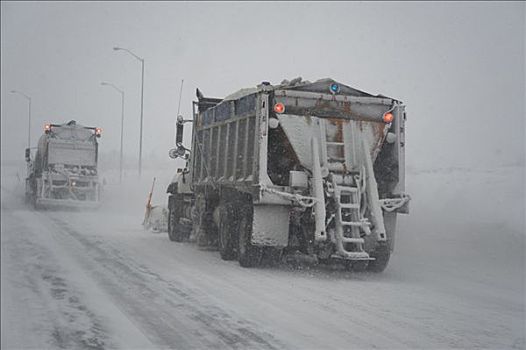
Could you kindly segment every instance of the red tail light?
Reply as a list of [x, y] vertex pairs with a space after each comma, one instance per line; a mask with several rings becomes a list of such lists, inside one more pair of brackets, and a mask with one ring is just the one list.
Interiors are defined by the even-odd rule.
[[386, 123], [391, 123], [394, 119], [394, 117], [392, 113], [389, 112], [385, 114], [384, 113], [383, 120]]
[[285, 109], [285, 107], [283, 103], [276, 103], [274, 106], [274, 112], [278, 113], [279, 114], [284, 113]]

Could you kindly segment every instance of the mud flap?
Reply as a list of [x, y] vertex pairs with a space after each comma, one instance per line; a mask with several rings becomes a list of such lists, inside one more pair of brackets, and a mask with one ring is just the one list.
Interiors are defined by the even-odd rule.
[[394, 248], [397, 218], [397, 213], [395, 212], [384, 212], [383, 219], [384, 217], [384, 222], [387, 236], [387, 240], [389, 244], [390, 251], [393, 252]]
[[251, 243], [257, 246], [263, 246], [286, 247], [288, 242], [289, 220], [289, 207], [283, 206], [258, 205], [254, 206], [253, 225]]

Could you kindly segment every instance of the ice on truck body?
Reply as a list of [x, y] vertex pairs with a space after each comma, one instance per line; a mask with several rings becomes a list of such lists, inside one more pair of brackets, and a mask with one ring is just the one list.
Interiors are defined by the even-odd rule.
[[44, 129], [44, 134], [40, 137], [34, 159], [28, 157], [28, 177], [26, 183], [26, 199], [36, 206], [49, 207], [57, 206], [72, 207], [96, 207], [99, 203], [100, 189], [98, 175], [98, 139], [101, 135], [101, 128], [86, 127], [73, 120], [63, 124], [45, 124]]
[[[322, 260], [340, 259], [379, 270], [384, 269], [393, 246], [396, 214], [408, 212], [409, 196], [405, 194], [405, 107], [401, 101], [381, 95], [372, 95], [327, 78], [311, 83], [296, 79], [274, 86], [264, 82], [255, 88], [241, 90], [223, 99], [204, 98], [200, 93], [194, 107], [192, 146], [187, 167], [193, 193], [190, 202], [198, 220], [191, 223], [195, 235], [216, 236], [224, 256], [237, 256], [243, 266], [257, 260], [262, 250], [269, 248], [281, 250], [297, 247], [307, 254], [313, 254]], [[175, 220], [192, 218], [175, 216]]]

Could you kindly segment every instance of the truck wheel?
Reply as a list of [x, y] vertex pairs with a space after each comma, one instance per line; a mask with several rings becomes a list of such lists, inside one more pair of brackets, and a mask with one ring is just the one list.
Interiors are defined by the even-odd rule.
[[262, 248], [262, 252], [263, 250], [261, 264], [265, 266], [274, 266], [278, 265], [281, 261], [283, 249], [282, 249], [275, 247], [266, 247]]
[[365, 271], [368, 267], [369, 263], [369, 260], [357, 260], [355, 261], [350, 261], [346, 262], [346, 268], [351, 271], [356, 272], [361, 272]]
[[370, 260], [366, 270], [373, 272], [377, 272], [378, 273], [384, 271], [388, 264], [390, 257], [390, 246], [389, 242], [387, 242], [378, 244], [374, 251], [369, 255], [376, 260]]
[[184, 233], [182, 229], [182, 225], [180, 225], [178, 221], [179, 221], [176, 215], [175, 210], [174, 208], [169, 208], [168, 223], [168, 235], [170, 240], [173, 241], [178, 242], [182, 242], [184, 239]]
[[251, 244], [250, 240], [252, 233], [252, 216], [249, 212], [242, 215], [239, 224], [239, 237], [238, 256], [238, 260], [239, 264], [243, 267], [255, 267], [259, 266], [261, 261], [263, 248], [255, 246]]
[[236, 259], [236, 252], [234, 248], [235, 244], [233, 237], [235, 237], [236, 230], [238, 227], [238, 223], [236, 219], [232, 213], [232, 207], [228, 206], [222, 208], [219, 223], [219, 247], [220, 255], [223, 260], [232, 260]]

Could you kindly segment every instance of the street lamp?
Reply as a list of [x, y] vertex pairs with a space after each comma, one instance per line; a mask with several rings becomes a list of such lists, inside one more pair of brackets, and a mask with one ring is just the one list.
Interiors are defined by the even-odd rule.
[[113, 84], [111, 83], [105, 82], [101, 82], [102, 87], [103, 86], [109, 86], [113, 88], [121, 94], [121, 124], [120, 145], [120, 156], [119, 179], [119, 183], [122, 183], [123, 161], [123, 135], [124, 113], [124, 91], [119, 88]]
[[125, 51], [134, 57], [141, 62], [142, 73], [141, 74], [141, 100], [140, 123], [140, 132], [139, 155], [139, 164], [138, 166], [139, 178], [141, 177], [142, 161], [142, 150], [143, 128], [143, 102], [144, 80], [144, 59], [138, 56], [128, 49], [125, 48], [115, 47], [112, 49], [115, 51]]
[[22, 92], [16, 90], [12, 90], [9, 92], [16, 94], [18, 94], [22, 96], [28, 100], [28, 148], [30, 148], [31, 130], [31, 97]]

